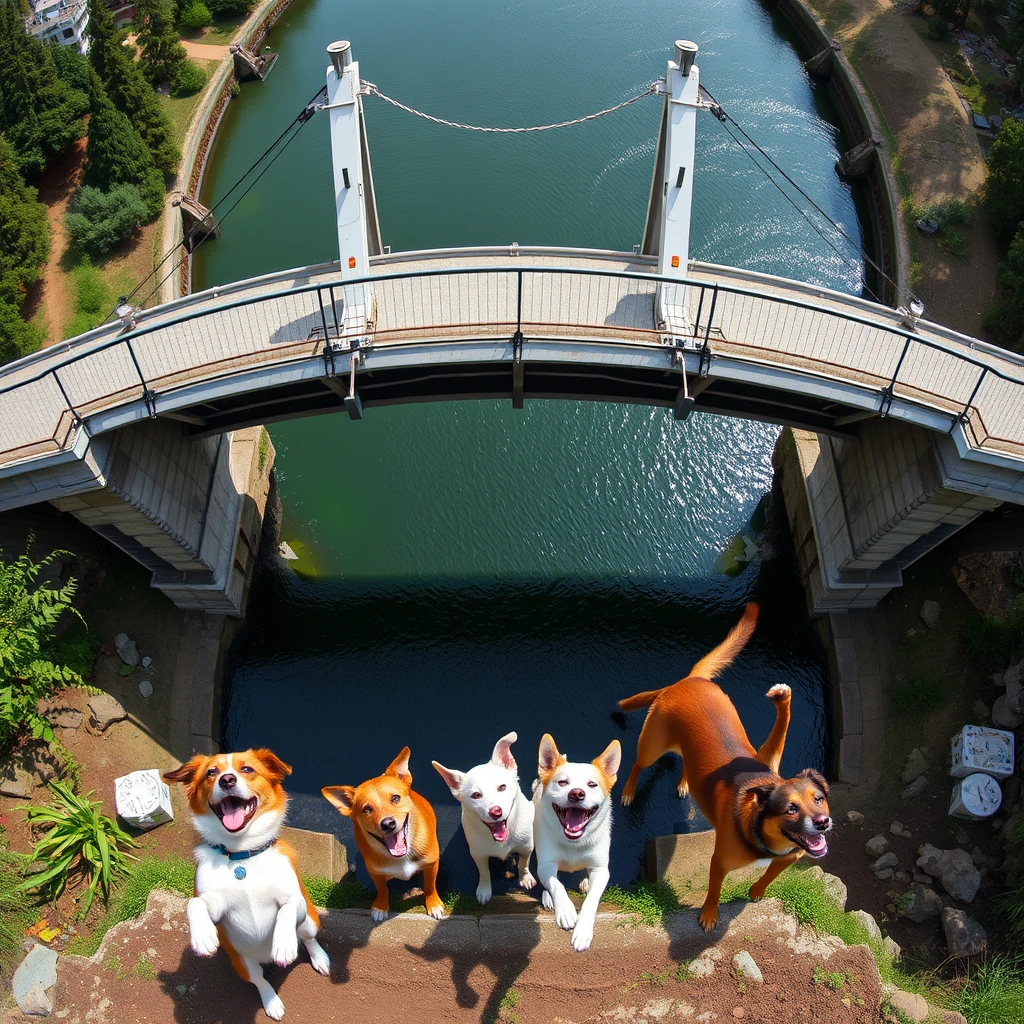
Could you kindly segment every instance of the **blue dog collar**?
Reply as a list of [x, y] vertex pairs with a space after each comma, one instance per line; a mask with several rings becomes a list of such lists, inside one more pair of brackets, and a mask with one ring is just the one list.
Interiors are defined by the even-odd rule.
[[[231, 861], [245, 860], [253, 857], [271, 848], [277, 841], [276, 837], [263, 846], [253, 850], [240, 851], [234, 852], [227, 850], [226, 847], [220, 844], [207, 844], [211, 848], [225, 856]], [[241, 880], [245, 878], [247, 873], [244, 866], [239, 865], [234, 868], [234, 874], [237, 879]]]

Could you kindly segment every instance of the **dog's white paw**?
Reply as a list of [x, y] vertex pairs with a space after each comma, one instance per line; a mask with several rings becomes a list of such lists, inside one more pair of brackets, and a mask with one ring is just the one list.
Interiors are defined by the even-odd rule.
[[770, 700], [785, 699], [791, 697], [791, 689], [789, 685], [785, 684], [775, 684], [767, 691], [766, 695]]
[[388, 915], [388, 911], [375, 908], [371, 908], [371, 914], [372, 920], [379, 923], [387, 919]]
[[281, 1020], [285, 1013], [285, 1007], [280, 997], [275, 994], [272, 999], [268, 1000], [264, 1005], [264, 1010], [267, 1016], [275, 1020]]
[[550, 892], [546, 889], [543, 889], [541, 898], [542, 906], [545, 910], [552, 910], [554, 906]]
[[582, 920], [580, 919], [573, 930], [571, 941], [572, 948], [578, 952], [586, 951], [590, 947], [593, 937], [593, 923]]
[[557, 925], [564, 930], [570, 930], [576, 927], [578, 917], [576, 909], [567, 897], [564, 901], [559, 901], [555, 908], [555, 917]]
[[330, 971], [330, 960], [328, 954], [319, 944], [314, 941], [307, 946], [313, 968], [322, 975], [329, 975]]
[[426, 909], [430, 917], [436, 920], [441, 920], [445, 918], [446, 914], [446, 910], [443, 904], [439, 901], [436, 905], [430, 906]]
[[537, 883], [535, 878], [527, 871], [519, 880], [520, 887], [526, 890], [534, 888]]
[[589, 878], [585, 876], [580, 882], [578, 888], [580, 893], [585, 895], [589, 890]]
[[298, 945], [296, 933], [292, 930], [290, 935], [279, 937], [275, 937], [272, 945], [271, 958], [278, 966], [284, 967], [294, 962], [298, 955]]
[[476, 891], [476, 899], [479, 904], [485, 904], [491, 900], [492, 896], [492, 889], [490, 885], [480, 885]]
[[216, 927], [208, 917], [204, 920], [200, 919], [192, 922], [190, 930], [190, 943], [193, 950], [199, 956], [208, 957], [213, 955], [219, 947], [219, 938]]

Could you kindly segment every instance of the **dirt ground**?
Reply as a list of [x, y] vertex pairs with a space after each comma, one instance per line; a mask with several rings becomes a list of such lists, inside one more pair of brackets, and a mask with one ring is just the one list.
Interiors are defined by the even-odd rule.
[[[901, 164], [916, 206], [951, 198], [974, 202], [985, 180], [986, 165], [978, 138], [947, 75], [915, 27], [916, 13], [899, 13], [888, 0], [810, 0], [810, 4], [838, 39], [895, 138]], [[963, 230], [969, 245], [969, 258], [960, 260], [943, 252], [933, 240], [919, 233], [911, 220], [907, 230], [915, 233], [922, 279], [916, 291], [926, 306], [926, 317], [975, 337], [983, 336], [980, 314], [995, 301], [998, 254], [983, 210], [977, 210], [972, 227]]]

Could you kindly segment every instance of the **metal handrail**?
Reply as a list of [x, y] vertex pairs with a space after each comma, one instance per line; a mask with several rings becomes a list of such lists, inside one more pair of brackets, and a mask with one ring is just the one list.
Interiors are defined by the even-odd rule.
[[[0, 455], [50, 441], [60, 450], [64, 449], [73, 430], [87, 421], [76, 409], [57, 372], [105, 351], [124, 345], [134, 367], [150, 415], [154, 415], [160, 394], [151, 389], [138, 360], [133, 343], [149, 335], [204, 317], [231, 310], [275, 301], [291, 296], [316, 292], [323, 322], [325, 348], [332, 348], [323, 309], [325, 294], [334, 309], [334, 289], [367, 284], [371, 286], [404, 280], [480, 275], [516, 275], [518, 296], [516, 333], [521, 337], [522, 319], [522, 281], [524, 273], [614, 279], [646, 283], [654, 288], [667, 283], [700, 289], [697, 320], [693, 327], [693, 338], [703, 328], [703, 355], [708, 352], [719, 293], [748, 297], [773, 304], [805, 309], [845, 322], [883, 331], [906, 340], [895, 371], [887, 386], [879, 390], [879, 413], [887, 415], [905, 358], [913, 346], [919, 346], [951, 356], [982, 371], [968, 400], [957, 413], [941, 410], [952, 417], [951, 430], [966, 423], [982, 383], [989, 374], [1016, 385], [1024, 385], [1024, 380], [980, 357], [977, 351], [928, 337], [881, 317], [875, 319], [839, 309], [827, 308], [804, 299], [760, 291], [721, 281], [711, 282], [693, 278], [669, 282], [655, 274], [581, 267], [496, 265], [492, 266], [461, 266], [413, 270], [387, 274], [373, 274], [356, 279], [343, 280], [339, 277], [296, 285], [259, 294], [242, 295], [224, 302], [208, 304], [208, 295], [216, 298], [225, 291], [234, 295], [248, 287], [286, 277], [294, 277], [303, 272], [285, 271], [215, 289], [148, 311], [145, 320], [134, 329], [76, 351], [69, 345], [62, 359], [43, 368], [36, 374], [0, 387], [0, 398], [14, 391], [53, 376], [73, 421], [62, 441], [57, 438], [63, 413], [59, 414], [54, 435], [1, 451]], [[337, 270], [337, 262], [306, 269], [306, 277]], [[0, 371], [0, 380], [13, 369], [24, 369], [27, 362], [51, 362], [44, 357], [22, 361]], [[707, 322], [701, 323], [705, 292], [712, 291], [711, 306]], [[597, 326], [571, 320], [544, 326]], [[171, 309], [180, 310], [179, 314], [168, 318], [160, 314]], [[767, 279], [777, 287], [787, 283], [779, 279]], [[170, 395], [182, 385], [176, 385], [161, 393]], [[848, 298], [836, 293], [830, 293], [831, 300]], [[894, 316], [893, 311], [879, 308], [888, 317]], [[94, 339], [100, 330], [83, 337]], [[265, 364], [275, 364], [280, 360], [268, 359]], [[864, 306], [863, 300], [854, 300], [853, 304]], [[996, 358], [996, 353], [988, 352], [989, 357]], [[117, 324], [106, 330], [117, 330]], [[449, 322], [448, 327], [461, 325]], [[843, 364], [829, 363], [839, 368]]]

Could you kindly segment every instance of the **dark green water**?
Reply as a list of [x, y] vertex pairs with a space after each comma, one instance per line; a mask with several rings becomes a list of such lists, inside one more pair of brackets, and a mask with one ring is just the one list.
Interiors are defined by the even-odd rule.
[[[485, 760], [499, 735], [516, 728], [522, 779], [528, 791], [540, 735], [549, 730], [573, 760], [589, 760], [617, 735], [631, 764], [640, 720], [615, 714], [616, 699], [674, 681], [723, 636], [745, 600], [755, 596], [765, 607], [757, 636], [724, 681], [757, 745], [771, 724], [767, 686], [783, 680], [795, 688], [794, 720], [782, 770], [827, 765], [830, 743], [822, 658], [811, 633], [784, 536], [773, 535], [770, 556], [733, 579], [714, 572], [719, 554], [746, 524], [771, 483], [770, 457], [777, 427], [698, 415], [679, 425], [662, 410], [606, 405], [461, 403], [372, 410], [361, 423], [330, 415], [274, 426], [284, 539], [301, 551], [300, 574], [267, 557], [252, 589], [248, 617], [230, 657], [223, 737], [229, 749], [266, 743], [292, 764], [293, 821], [348, 837], [347, 824], [318, 795], [322, 784], [356, 783], [380, 772], [405, 744], [411, 745], [416, 787], [438, 807], [444, 887], [473, 889], [475, 880], [453, 802], [429, 760], [464, 769]], [[580, 116], [622, 101], [662, 75], [674, 38], [698, 41], [703, 83], [848, 231], [860, 237], [854, 198], [832, 171], [839, 145], [826, 96], [809, 81], [786, 35], [757, 0], [724, 0], [715, 4], [578, 2], [338, 4], [332, 0], [296, 0], [269, 41], [282, 56], [266, 84], [245, 86], [226, 116], [205, 182], [204, 201], [217, 199], [321, 86], [329, 41], [350, 38], [363, 76], [403, 102], [449, 119], [496, 125], [538, 124]], [[661, 102], [650, 98], [599, 121], [537, 136], [484, 136], [444, 129], [368, 99], [366, 116], [383, 239], [395, 249], [516, 242], [629, 249], [642, 233]], [[860, 292], [863, 271], [824, 243], [707, 114], [698, 123], [693, 255]], [[317, 115], [229, 219], [224, 238], [198, 251], [195, 287], [334, 258], [336, 243], [327, 123]], [[617, 812], [612, 869], [616, 881], [634, 877], [648, 837], [688, 826], [689, 804], [674, 797], [676, 764], [652, 768], [632, 809]]]

